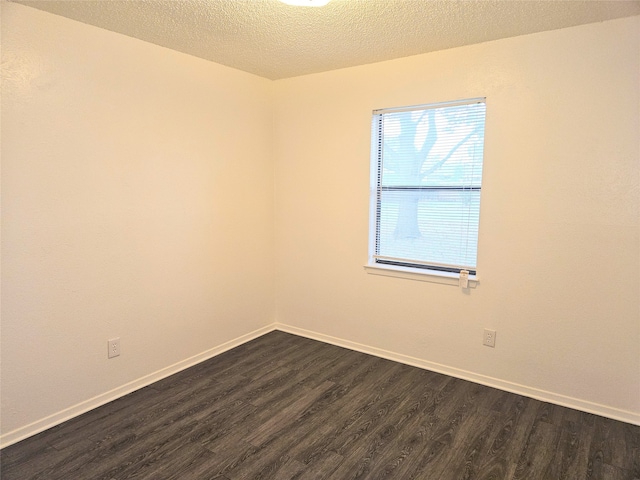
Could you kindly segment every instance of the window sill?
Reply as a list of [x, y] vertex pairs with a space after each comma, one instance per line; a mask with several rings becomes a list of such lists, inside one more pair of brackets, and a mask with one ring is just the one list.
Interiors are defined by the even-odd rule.
[[[406, 267], [379, 265], [365, 265], [364, 268], [368, 274], [380, 275], [413, 280], [423, 281], [448, 285], [459, 286], [459, 275], [455, 273], [421, 269]], [[477, 277], [470, 274], [468, 284], [470, 288], [476, 288], [479, 281]]]

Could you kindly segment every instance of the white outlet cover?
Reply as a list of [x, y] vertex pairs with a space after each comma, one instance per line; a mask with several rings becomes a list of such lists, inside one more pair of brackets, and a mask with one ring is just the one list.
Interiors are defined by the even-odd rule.
[[486, 329], [484, 331], [483, 341], [483, 345], [488, 346], [493, 348], [495, 347], [496, 335], [496, 330]]
[[120, 339], [119, 337], [117, 338], [109, 339], [108, 342], [108, 358], [112, 358], [116, 357], [120, 355]]

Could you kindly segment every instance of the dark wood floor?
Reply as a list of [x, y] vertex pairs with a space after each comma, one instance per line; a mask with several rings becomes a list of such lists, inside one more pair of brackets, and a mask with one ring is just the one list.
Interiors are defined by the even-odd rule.
[[281, 332], [273, 332], [205, 362], [7, 448], [1, 451], [1, 479], [92, 479], [282, 479], [313, 480], [332, 479], [481, 479], [485, 480], [586, 479], [632, 480], [640, 478], [640, 427], [595, 416]]

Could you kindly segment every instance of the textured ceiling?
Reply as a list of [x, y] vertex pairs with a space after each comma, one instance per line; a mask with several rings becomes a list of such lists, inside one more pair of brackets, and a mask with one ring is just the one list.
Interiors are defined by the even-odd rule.
[[603, 1], [539, 0], [334, 0], [325, 7], [294, 7], [270, 0], [13, 0], [20, 3], [252, 73], [271, 79], [278, 79], [380, 61], [508, 37], [640, 14], [640, 1], [612, 0]]

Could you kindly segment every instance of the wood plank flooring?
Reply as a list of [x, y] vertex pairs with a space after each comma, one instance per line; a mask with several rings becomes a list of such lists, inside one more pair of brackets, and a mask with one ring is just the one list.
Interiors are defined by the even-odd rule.
[[438, 479], [518, 480], [583, 479], [622, 480], [640, 479], [640, 427], [580, 412], [315, 341], [276, 331], [0, 451], [1, 479], [66, 479], [116, 480], [125, 479], [312, 480], [333, 479]]

